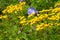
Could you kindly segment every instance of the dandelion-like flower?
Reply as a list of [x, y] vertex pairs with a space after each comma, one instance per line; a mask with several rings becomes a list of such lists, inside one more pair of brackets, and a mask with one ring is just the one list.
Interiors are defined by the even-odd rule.
[[39, 12], [32, 7], [29, 8], [28, 9], [28, 15], [33, 13], [37, 14]]

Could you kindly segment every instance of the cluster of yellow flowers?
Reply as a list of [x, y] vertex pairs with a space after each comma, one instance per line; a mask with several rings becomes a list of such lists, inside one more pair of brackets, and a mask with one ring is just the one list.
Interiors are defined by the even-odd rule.
[[[55, 9], [51, 9], [39, 11], [39, 12], [43, 14], [37, 14], [37, 15], [36, 17], [34, 13], [31, 14], [27, 17], [28, 19], [25, 18], [25, 16], [19, 16], [20, 20], [20, 24], [25, 25], [34, 25], [35, 23], [37, 26], [36, 27], [36, 29], [37, 31], [46, 27], [52, 27], [54, 25], [59, 26], [60, 24], [60, 23], [57, 23], [53, 24], [53, 22], [51, 23], [46, 24], [48, 23], [40, 23], [42, 24], [38, 25], [37, 24], [40, 22], [45, 19], [50, 20], [51, 21], [55, 20], [53, 21], [57, 20], [58, 22], [60, 19], [60, 8], [53, 8]], [[47, 14], [48, 13], [43, 13], [46, 12], [51, 12]], [[45, 21], [46, 21], [47, 20], [45, 20]]]
[[31, 20], [29, 20], [30, 25], [34, 25], [33, 24], [38, 22], [48, 17], [48, 15], [46, 14], [41, 14], [43, 15], [38, 15], [38, 17], [35, 17]]
[[60, 16], [55, 16], [57, 15], [53, 16], [52, 16], [47, 19], [51, 20], [59, 20], [60, 18]]
[[[37, 31], [46, 27], [52, 27], [53, 25], [59, 26], [60, 24], [60, 23], [57, 23], [53, 24], [53, 22], [51, 23], [46, 23], [48, 22], [44, 23], [45, 22], [41, 23], [42, 20], [43, 21], [48, 21], [46, 20], [50, 21], [55, 21], [55, 20], [59, 21], [60, 19], [60, 8], [56, 8], [52, 9], [53, 8], [50, 9], [39, 11], [40, 14], [37, 14], [37, 16], [35, 16], [35, 13], [30, 14], [27, 18], [24, 16], [20, 16], [18, 17], [20, 22], [19, 22], [22, 26], [25, 25], [23, 26], [28, 25], [32, 25], [36, 24], [37, 25], [36, 28]], [[12, 5], [8, 6], [5, 10], [1, 11], [4, 13], [13, 13], [13, 12], [17, 13], [17, 12], [22, 10], [23, 8], [23, 4], [24, 6], [25, 2], [21, 2], [23, 3], [20, 3], [16, 5]], [[1, 16], [3, 15], [0, 15], [0, 19], [5, 18], [9, 17], [7, 15]], [[41, 24], [39, 25], [38, 26], [39, 21]]]
[[56, 8], [51, 11], [54, 13], [59, 12], [60, 10], [60, 8]]
[[50, 23], [48, 24], [46, 23], [41, 23], [41, 24], [36, 26], [36, 29], [37, 31], [46, 27], [50, 27], [54, 24]]
[[1, 12], [5, 13], [13, 13], [13, 12], [17, 13], [17, 11], [20, 11], [24, 8], [22, 8], [25, 3], [26, 2], [23, 2], [16, 5], [13, 5], [7, 6], [7, 8]]
[[50, 9], [39, 11], [40, 13], [47, 12], [56, 13], [60, 11], [60, 8], [53, 8], [55, 9]]
[[53, 8], [45, 10], [39, 11], [40, 12], [50, 12], [52, 9]]
[[20, 21], [19, 23], [23, 25], [26, 25], [27, 22], [25, 16], [19, 16], [18, 19], [19, 17]]
[[3, 18], [5, 19], [9, 17], [7, 15], [1, 16], [3, 15], [0, 15], [0, 19], [4, 19]]
[[39, 30], [47, 27], [51, 28], [53, 25], [60, 26], [60, 23], [54, 23], [56, 24], [50, 23], [46, 24], [48, 23], [41, 23], [41, 24], [36, 26], [36, 30], [39, 31]]
[[[57, 15], [54, 15], [50, 17], [49, 16], [48, 14], [44, 14], [40, 15], [38, 14], [37, 16], [39, 17], [35, 17], [32, 19], [27, 21], [25, 17], [23, 16], [19, 16], [19, 17], [21, 21], [20, 23], [23, 24], [21, 23], [27, 24], [28, 22], [31, 26], [32, 25], [38, 22], [39, 22], [44, 19], [55, 20], [59, 20], [60, 18], [60, 13], [57, 13]], [[28, 18], [31, 17], [29, 14]], [[32, 13], [31, 15], [33, 15]]]

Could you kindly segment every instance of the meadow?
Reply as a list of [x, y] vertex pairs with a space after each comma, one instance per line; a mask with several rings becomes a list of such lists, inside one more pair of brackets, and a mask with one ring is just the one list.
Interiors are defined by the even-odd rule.
[[60, 0], [41, 0], [43, 1], [39, 0], [0, 0], [0, 40], [60, 40]]

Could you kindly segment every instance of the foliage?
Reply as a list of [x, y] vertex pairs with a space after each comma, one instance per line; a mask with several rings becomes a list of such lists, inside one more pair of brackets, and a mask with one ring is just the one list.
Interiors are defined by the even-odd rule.
[[[48, 1], [44, 0], [40, 1], [42, 0], [25, 0], [22, 2], [19, 1], [21, 0], [16, 1], [18, 0], [3, 0], [5, 1], [1, 0], [0, 3], [1, 1], [0, 5], [1, 3], [0, 8], [2, 8], [1, 13], [3, 14], [0, 14], [0, 40], [60, 40], [60, 6], [59, 8], [60, 2], [59, 3], [55, 1], [58, 1], [56, 0], [46, 0]], [[38, 11], [37, 15], [35, 12], [32, 12], [32, 13], [28, 15], [28, 8], [29, 8], [32, 7], [38, 10]], [[7, 3], [9, 4], [4, 4]], [[3, 2], [5, 3], [2, 3]]]

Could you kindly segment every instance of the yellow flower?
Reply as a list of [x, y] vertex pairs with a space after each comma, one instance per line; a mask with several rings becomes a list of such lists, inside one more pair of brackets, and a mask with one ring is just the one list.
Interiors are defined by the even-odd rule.
[[30, 24], [31, 25], [33, 25], [32, 21]]
[[51, 10], [49, 10], [43, 10], [40, 12], [47, 12]]
[[19, 6], [19, 10], [23, 10], [22, 5], [20, 8]]
[[45, 28], [43, 27], [44, 23], [40, 24], [42, 25], [38, 25], [37, 24], [36, 29], [38, 32], [39, 30]]
[[50, 11], [53, 13], [54, 13], [55, 10]]
[[16, 11], [15, 13], [17, 13], [18, 10], [19, 11], [21, 11], [23, 8], [23, 4], [24, 6], [25, 2], [21, 2], [23, 3], [20, 3], [16, 5], [11, 5], [7, 6], [7, 8], [1, 12], [5, 13], [8, 12], [6, 13], [11, 13], [15, 11]]
[[7, 10], [6, 9], [2, 11], [4, 15], [5, 12], [6, 13]]
[[36, 30], [39, 31], [40, 29], [40, 27], [37, 27]]
[[20, 18], [20, 20], [23, 20], [21, 19], [26, 20], [25, 16], [20, 16], [17, 18]]
[[35, 13], [33, 13], [29, 15], [28, 18], [32, 17], [34, 14]]
[[26, 4], [26, 2], [20, 2], [21, 6], [22, 5]]
[[17, 13], [17, 11], [14, 12]]
[[57, 27], [58, 25], [59, 27], [60, 23], [57, 23]]
[[48, 14], [44, 14], [44, 18], [47, 18], [48, 16]]
[[51, 16], [52, 20], [56, 20], [57, 19], [56, 16], [52, 16], [52, 18]]
[[37, 16], [40, 16], [40, 14], [37, 14]]
[[25, 16], [23, 16], [19, 19], [21, 20], [25, 18]]
[[8, 13], [10, 13], [10, 10], [7, 10]]
[[28, 25], [28, 23], [24, 24], [27, 25]]
[[48, 27], [49, 25], [48, 24], [44, 24], [44, 27]]
[[26, 23], [27, 22], [23, 20], [19, 23], [22, 24]]
[[5, 15], [3, 16], [1, 17], [3, 18], [7, 18], [9, 16]]
[[45, 23], [41, 23], [40, 26], [42, 27], [44, 24]]
[[41, 21], [44, 17], [45, 16], [39, 16], [39, 18]]
[[31, 20], [29, 22], [31, 26], [33, 24], [33, 20]]
[[22, 19], [25, 20], [26, 20], [26, 18]]
[[47, 19], [51, 20], [56, 20], [58, 18], [55, 16], [51, 16], [51, 17]]
[[21, 18], [21, 16], [17, 17], [20, 18]]

